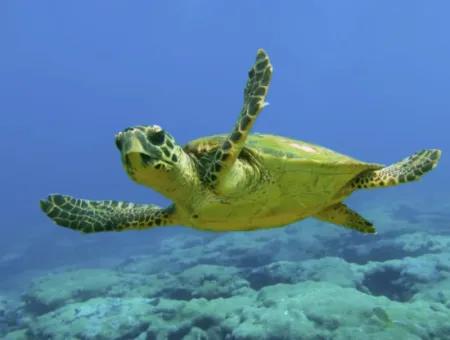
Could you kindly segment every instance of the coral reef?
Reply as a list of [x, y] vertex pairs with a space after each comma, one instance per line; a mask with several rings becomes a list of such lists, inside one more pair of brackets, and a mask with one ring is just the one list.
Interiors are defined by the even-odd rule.
[[34, 281], [28, 291], [24, 296], [24, 302], [26, 303], [27, 309], [37, 314], [43, 313], [59, 307], [65, 304], [77, 301], [84, 301], [99, 295], [107, 293], [111, 288], [119, 283], [118, 274], [112, 271], [99, 269], [84, 269], [82, 270], [74, 270], [61, 273], [47, 275]]
[[135, 254], [108, 268], [63, 268], [33, 280], [19, 302], [0, 296], [0, 336], [10, 339], [232, 339], [374, 339], [388, 338], [409, 339], [449, 339], [450, 332], [450, 236], [422, 231], [385, 231], [374, 237], [363, 236], [310, 221], [301, 226], [251, 233], [216, 234], [212, 233], [178, 234], [164, 240], [148, 254]]
[[97, 339], [159, 338], [186, 339], [201, 335], [205, 338], [230, 339], [289, 339], [298, 338], [313, 339], [322, 338], [345, 339], [351, 335], [356, 339], [363, 337], [375, 339], [385, 336], [413, 339], [442, 338], [450, 332], [450, 326], [447, 321], [450, 317], [450, 309], [436, 302], [417, 301], [406, 304], [390, 300], [385, 297], [376, 297], [365, 294], [353, 288], [345, 288], [332, 283], [324, 282], [303, 281], [295, 284], [277, 284], [268, 286], [257, 291], [251, 290], [226, 298], [181, 300], [160, 298], [92, 298], [85, 302], [71, 303], [36, 317], [35, 321], [31, 323], [26, 335], [32, 338], [41, 338], [64, 339], [68, 338]]

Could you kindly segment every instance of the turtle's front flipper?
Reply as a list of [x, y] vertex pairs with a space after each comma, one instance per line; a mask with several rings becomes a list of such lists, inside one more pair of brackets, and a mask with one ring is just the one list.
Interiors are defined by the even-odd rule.
[[122, 231], [132, 229], [143, 229], [151, 227], [172, 224], [173, 207], [163, 209], [154, 205], [138, 204], [108, 200], [106, 201], [93, 201], [81, 199], [76, 199], [72, 197], [55, 194], [40, 202], [41, 208], [56, 224], [86, 233], [108, 231]]
[[372, 233], [372, 234], [376, 232], [373, 224], [365, 219], [357, 213], [349, 208], [343, 203], [338, 203], [323, 210], [318, 214], [313, 216], [323, 221], [339, 225], [344, 227], [353, 229], [363, 233]]
[[350, 184], [352, 189], [363, 188], [370, 188], [392, 186], [399, 184], [418, 180], [423, 175], [437, 166], [439, 160], [441, 155], [441, 151], [437, 149], [428, 149], [416, 153], [411, 156], [406, 158], [399, 162], [384, 168], [377, 170], [370, 170], [359, 175]]
[[256, 118], [266, 104], [265, 100], [272, 74], [272, 66], [268, 56], [263, 49], [259, 49], [257, 53], [256, 62], [248, 74], [248, 80], [244, 92], [244, 103], [238, 119], [232, 132], [218, 149], [213, 158], [208, 168], [204, 178], [205, 182], [209, 187], [213, 188], [217, 187], [233, 165], [244, 145], [247, 137]]

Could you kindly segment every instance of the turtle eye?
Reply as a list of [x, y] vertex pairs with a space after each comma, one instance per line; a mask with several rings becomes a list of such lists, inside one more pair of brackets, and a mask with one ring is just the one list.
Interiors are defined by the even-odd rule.
[[164, 143], [165, 135], [164, 131], [162, 130], [155, 132], [149, 132], [147, 138], [148, 136], [148, 140], [154, 145], [161, 145]]

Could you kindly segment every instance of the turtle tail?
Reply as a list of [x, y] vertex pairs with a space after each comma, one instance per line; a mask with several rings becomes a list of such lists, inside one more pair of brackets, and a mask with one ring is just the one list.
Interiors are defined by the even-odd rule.
[[132, 229], [143, 229], [155, 226], [166, 225], [172, 223], [170, 218], [173, 208], [163, 209], [155, 205], [139, 204], [109, 200], [105, 201], [93, 201], [81, 199], [76, 199], [69, 196], [54, 194], [45, 199], [40, 201], [40, 205], [45, 214], [53, 220], [58, 225], [76, 230], [85, 233], [108, 231], [122, 231]]
[[437, 165], [441, 155], [441, 151], [437, 149], [427, 149], [416, 153], [392, 165], [376, 170], [370, 170], [362, 173], [352, 180], [351, 185], [352, 189], [394, 186], [398, 184], [415, 181], [421, 178], [426, 173], [434, 169]]

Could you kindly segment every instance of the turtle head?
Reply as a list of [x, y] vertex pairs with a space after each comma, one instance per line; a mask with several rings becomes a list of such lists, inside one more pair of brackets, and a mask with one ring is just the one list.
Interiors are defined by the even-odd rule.
[[139, 126], [128, 128], [123, 131], [118, 133], [115, 140], [117, 146], [121, 153], [121, 159], [125, 169], [128, 174], [132, 179], [140, 184], [153, 188], [168, 197], [173, 198], [171, 194], [185, 184], [186, 178], [192, 178], [192, 176], [185, 176], [186, 168], [189, 158], [170, 134], [157, 125], [151, 126]]

